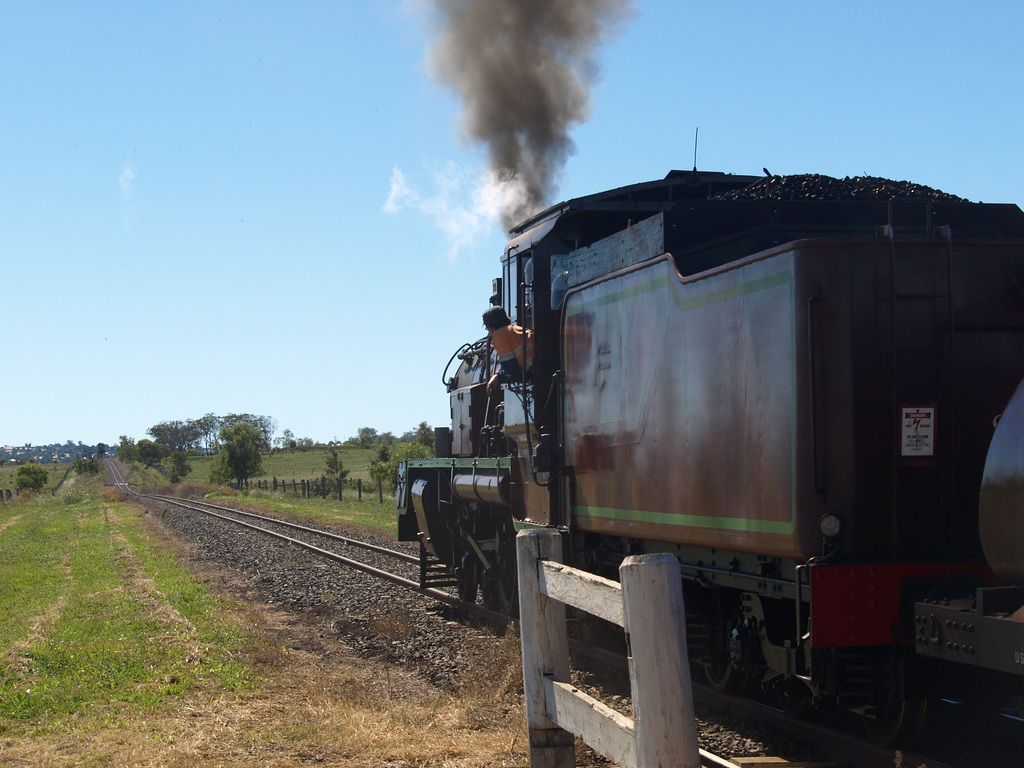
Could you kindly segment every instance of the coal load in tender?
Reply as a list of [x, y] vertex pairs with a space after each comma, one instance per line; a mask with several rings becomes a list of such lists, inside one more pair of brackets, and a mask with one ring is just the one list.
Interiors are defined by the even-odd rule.
[[967, 202], [962, 198], [925, 186], [905, 181], [897, 181], [871, 176], [848, 177], [839, 179], [819, 174], [802, 174], [786, 176], [767, 176], [744, 188], [727, 192], [715, 198], [726, 200], [753, 200], [757, 199], [788, 200], [812, 199], [825, 200], [868, 200], [885, 201], [902, 198], [925, 199], [942, 202]]

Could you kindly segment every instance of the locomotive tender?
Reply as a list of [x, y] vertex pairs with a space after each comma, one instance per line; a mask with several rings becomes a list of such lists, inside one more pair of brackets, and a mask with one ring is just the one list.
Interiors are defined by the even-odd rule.
[[534, 369], [489, 398], [486, 383], [495, 363], [486, 337], [459, 350], [457, 370], [445, 381], [451, 398], [453, 427], [437, 429], [437, 459], [408, 462], [398, 492], [400, 538], [421, 541], [423, 583], [453, 583], [463, 597], [509, 613], [515, 605], [515, 531], [526, 526], [555, 526], [563, 533], [568, 562], [611, 577], [630, 554], [670, 551], [681, 562], [690, 657], [717, 689], [735, 689], [752, 679], [773, 687], [786, 707], [839, 706], [862, 713], [877, 739], [894, 743], [914, 737], [929, 699], [1013, 690], [1024, 674], [1024, 589], [1024, 504], [1024, 391], [1006, 408], [1024, 373], [1024, 215], [1016, 206], [969, 203], [929, 189], [879, 180], [738, 176], [692, 171], [562, 202], [513, 230], [491, 300], [533, 333]]

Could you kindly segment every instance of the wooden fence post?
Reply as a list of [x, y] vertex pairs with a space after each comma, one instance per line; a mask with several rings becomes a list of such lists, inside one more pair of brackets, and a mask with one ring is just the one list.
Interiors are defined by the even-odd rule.
[[630, 673], [638, 766], [663, 766], [678, 765], [687, 768], [699, 768], [701, 761], [691, 694], [692, 686], [685, 636], [685, 615], [678, 561], [671, 554], [653, 554], [627, 557], [620, 568], [625, 623], [630, 645]]
[[383, 504], [383, 502], [382, 479], [378, 479], [378, 487], [379, 499], [379, 503]]
[[362, 483], [361, 479], [357, 479], [357, 483], [358, 501], [361, 502], [362, 498]]
[[544, 677], [551, 674], [557, 680], [569, 681], [569, 661], [564, 604], [541, 594], [539, 560], [561, 561], [561, 539], [558, 531], [550, 529], [535, 529], [521, 532], [516, 538], [517, 547], [521, 626], [528, 629], [521, 636], [525, 701], [529, 739], [530, 768], [571, 768], [575, 767], [574, 734], [560, 728], [547, 717]]

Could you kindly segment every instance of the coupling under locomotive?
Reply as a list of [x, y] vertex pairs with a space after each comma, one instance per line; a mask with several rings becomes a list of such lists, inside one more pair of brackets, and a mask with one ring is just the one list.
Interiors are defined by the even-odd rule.
[[[863, 713], [879, 739], [893, 742], [912, 736], [931, 697], [965, 697], [994, 682], [1011, 691], [1024, 673], [1024, 622], [1012, 617], [1024, 604], [1024, 571], [1020, 494], [1024, 487], [1024, 405], [1005, 407], [1024, 375], [1024, 214], [1014, 205], [976, 204], [908, 183], [819, 177], [753, 177], [674, 171], [663, 179], [566, 201], [513, 230], [490, 300], [532, 333], [533, 369], [489, 392], [495, 360], [487, 337], [459, 350], [457, 371], [447, 380], [453, 427], [437, 431], [437, 458], [407, 463], [398, 499], [400, 537], [422, 542], [424, 582], [457, 584], [461, 595], [507, 613], [515, 608], [514, 533], [525, 526], [554, 526], [563, 532], [567, 556], [576, 565], [609, 576], [631, 554], [668, 551], [677, 557], [684, 582], [690, 656], [715, 688], [736, 688], [752, 680], [774, 687], [787, 707], [839, 706]], [[945, 621], [965, 627], [954, 639]]]

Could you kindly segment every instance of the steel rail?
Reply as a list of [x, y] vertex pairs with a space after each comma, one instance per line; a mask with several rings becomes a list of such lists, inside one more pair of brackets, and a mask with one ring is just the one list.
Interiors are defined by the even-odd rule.
[[418, 557], [375, 545], [371, 545], [346, 537], [293, 523], [231, 507], [193, 500], [185, 500], [171, 496], [138, 493], [128, 490], [131, 496], [141, 499], [148, 499], [177, 506], [226, 521], [295, 545], [312, 553], [438, 601], [499, 625], [507, 625], [510, 618], [478, 604], [464, 602], [456, 596], [432, 587], [421, 587], [418, 581], [403, 577], [316, 546], [295, 538], [213, 511], [218, 509], [294, 529], [335, 540], [414, 564], [420, 563]]
[[[360, 541], [338, 534], [313, 528], [296, 523], [232, 507], [215, 504], [211, 502], [198, 502], [192, 501], [214, 509], [219, 509], [247, 517], [265, 521], [292, 529], [306, 532], [341, 542], [347, 545], [372, 551], [399, 559], [415, 565], [419, 565], [419, 557]], [[159, 495], [147, 495], [148, 497], [177, 504], [181, 499], [172, 496]]]

